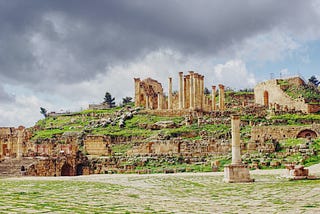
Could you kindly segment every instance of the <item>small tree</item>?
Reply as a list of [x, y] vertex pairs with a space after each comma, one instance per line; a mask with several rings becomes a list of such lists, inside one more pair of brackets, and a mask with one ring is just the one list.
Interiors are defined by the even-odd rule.
[[49, 115], [47, 115], [47, 110], [45, 108], [41, 107], [40, 108], [40, 112], [45, 118]]
[[106, 104], [111, 108], [115, 107], [115, 98], [111, 96], [112, 95], [108, 92], [107, 91], [104, 98], [104, 102], [102, 103]]
[[210, 93], [209, 89], [206, 87], [205, 86], [204, 93], [205, 95], [209, 95]]
[[320, 83], [320, 82], [314, 75], [312, 76], [308, 79], [309, 83], [310, 83], [316, 86], [317, 88]]
[[122, 103], [123, 101], [123, 105], [126, 105], [130, 103], [131, 101], [132, 103], [132, 97], [127, 97], [123, 98], [123, 99]]

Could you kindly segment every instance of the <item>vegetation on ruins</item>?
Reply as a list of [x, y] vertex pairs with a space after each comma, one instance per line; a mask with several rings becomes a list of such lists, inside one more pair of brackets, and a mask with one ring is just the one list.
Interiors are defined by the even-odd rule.
[[318, 87], [320, 83], [320, 82], [315, 76], [314, 74], [313, 76], [312, 76], [308, 79], [309, 83], [313, 84], [315, 87]]
[[41, 107], [40, 108], [40, 113], [45, 117], [47, 117], [47, 110], [45, 108]]
[[313, 82], [316, 84], [318, 84], [316, 79], [312, 79], [310, 77], [309, 82], [310, 82], [313, 81], [312, 84], [312, 85], [307, 84], [299, 85], [291, 84], [286, 80], [278, 80], [278, 84], [284, 89], [284, 92], [294, 99], [303, 99], [308, 103], [320, 104], [320, 91], [315, 87], [314, 87]]
[[134, 98], [130, 97], [126, 96], [128, 97], [124, 97], [122, 101], [123, 106], [124, 105], [128, 105], [126, 104], [132, 103], [132, 99]]
[[115, 106], [115, 98], [113, 97], [112, 96], [109, 92], [106, 92], [105, 94], [103, 103], [107, 104], [110, 108], [116, 107]]

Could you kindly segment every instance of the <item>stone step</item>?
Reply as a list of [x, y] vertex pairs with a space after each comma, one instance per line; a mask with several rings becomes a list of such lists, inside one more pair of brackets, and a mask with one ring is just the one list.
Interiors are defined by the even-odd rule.
[[0, 176], [20, 176], [21, 174], [21, 166], [23, 166], [26, 168], [30, 165], [36, 162], [37, 162], [37, 160], [33, 158], [29, 158], [13, 159], [9, 158], [11, 159], [5, 159], [0, 162]]

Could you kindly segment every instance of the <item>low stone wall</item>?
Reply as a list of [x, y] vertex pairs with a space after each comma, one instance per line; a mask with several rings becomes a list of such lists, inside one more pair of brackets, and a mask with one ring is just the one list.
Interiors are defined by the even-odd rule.
[[36, 164], [33, 164], [27, 168], [26, 173], [26, 175], [31, 176], [67, 176], [86, 175], [90, 174], [89, 162], [86, 156], [77, 156], [65, 155], [61, 155], [58, 157], [52, 157], [42, 158], [38, 160]]
[[312, 124], [314, 125], [302, 126], [256, 126], [252, 127], [251, 132], [251, 141], [254, 142], [258, 141], [259, 142], [264, 142], [268, 140], [273, 140], [271, 139], [279, 140], [291, 138], [297, 138], [301, 137], [304, 138], [309, 136], [312, 138], [319, 137], [320, 135], [320, 124]]

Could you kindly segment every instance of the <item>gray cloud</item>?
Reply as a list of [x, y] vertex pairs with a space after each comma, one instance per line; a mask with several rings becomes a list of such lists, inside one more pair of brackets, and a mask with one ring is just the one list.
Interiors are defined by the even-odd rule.
[[14, 95], [10, 95], [10, 94], [6, 92], [2, 85], [0, 85], [0, 101], [3, 105], [5, 103], [7, 104], [13, 102], [15, 99]]
[[0, 25], [1, 29], [0, 40], [0, 79], [16, 83], [29, 84], [33, 87], [46, 87], [61, 83], [72, 83], [91, 79], [111, 66], [132, 61], [150, 52], [162, 48], [170, 48], [187, 55], [214, 55], [256, 34], [265, 32], [276, 27], [282, 27], [302, 31], [314, 23], [319, 23], [319, 18], [312, 8], [311, 1], [249, 1], [238, 1], [234, 0], [224, 1], [129, 1], [88, 1], [64, 0], [50, 1], [32, 0], [28, 1], [16, 0], [0, 2]]

